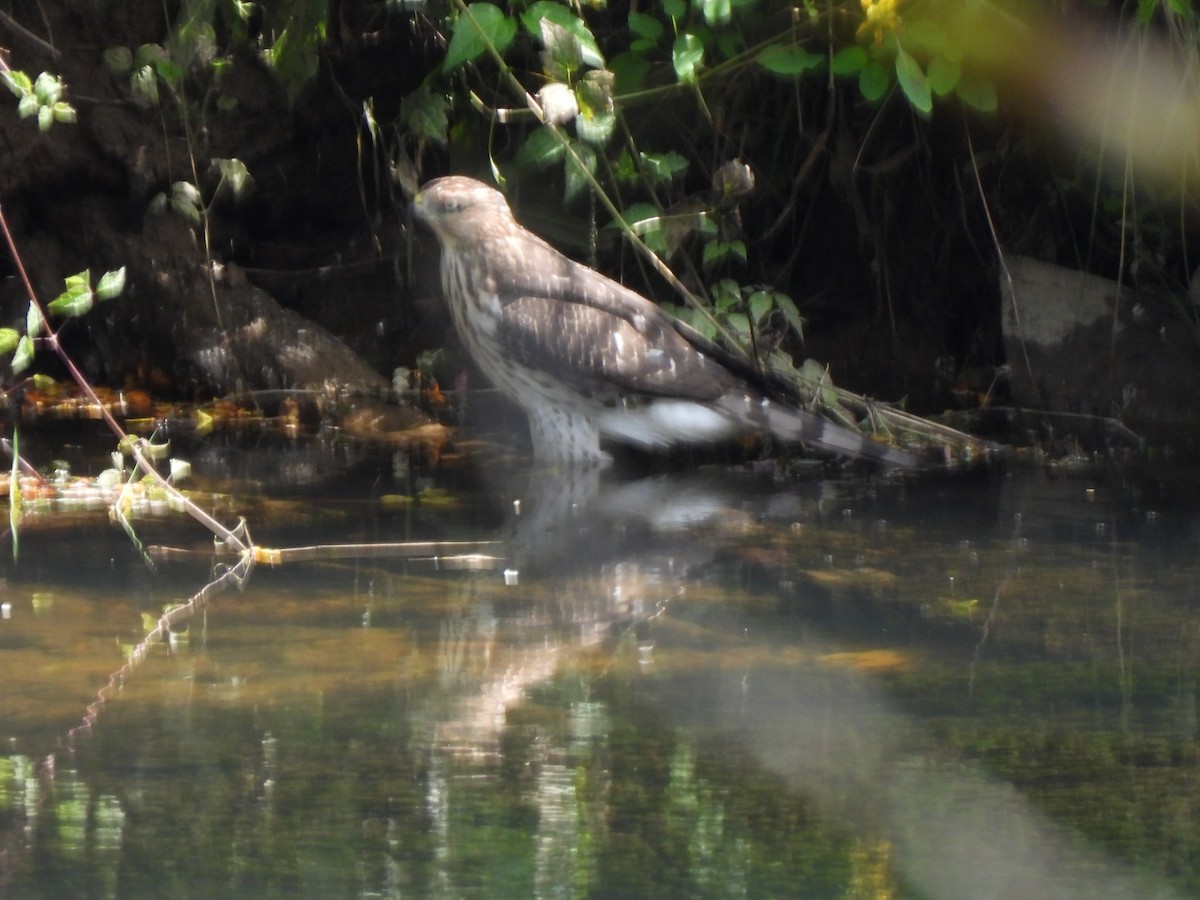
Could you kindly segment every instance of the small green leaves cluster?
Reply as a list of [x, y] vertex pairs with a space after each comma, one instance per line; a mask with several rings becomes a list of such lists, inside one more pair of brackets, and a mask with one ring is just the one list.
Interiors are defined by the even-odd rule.
[[200, 191], [193, 183], [181, 180], [172, 183], [167, 191], [158, 193], [151, 199], [149, 207], [152, 213], [159, 213], [169, 210], [195, 227], [203, 223], [204, 206]]
[[[153, 213], [172, 212], [193, 226], [198, 226], [203, 223], [207, 208], [200, 191], [192, 182], [180, 180], [172, 183], [167, 191], [160, 192], [150, 199], [149, 210]], [[242, 196], [250, 187], [252, 178], [245, 164], [239, 159], [218, 158], [211, 161], [220, 177], [213, 194], [214, 198], [227, 190], [236, 198]]]
[[[124, 289], [127, 270], [123, 267], [117, 270], [106, 272], [93, 287], [90, 272], [86, 270], [66, 278], [64, 291], [47, 305], [47, 312], [55, 316], [66, 318], [82, 316], [90, 312], [96, 303], [109, 300], [119, 295]], [[44, 321], [40, 309], [32, 303], [27, 312], [25, 333], [9, 327], [0, 328], [0, 355], [13, 354], [10, 363], [13, 372], [18, 375], [31, 365], [35, 352], [35, 340], [44, 333]]]
[[44, 133], [55, 123], [72, 123], [76, 121], [76, 110], [63, 99], [66, 91], [65, 84], [59, 77], [43, 71], [34, 81], [25, 72], [14, 70], [1, 70], [0, 79], [18, 99], [18, 115], [23, 119], [36, 116], [39, 130]]
[[1195, 21], [1197, 14], [1193, 8], [1191, 0], [1166, 0], [1165, 5], [1158, 0], [1138, 0], [1137, 7], [1137, 17], [1140, 24], [1149, 24], [1159, 10], [1161, 6], [1165, 6], [1165, 11], [1170, 15], [1186, 21]]
[[[616, 125], [613, 74], [607, 69], [595, 37], [582, 18], [558, 0], [536, 0], [517, 17], [512, 17], [490, 2], [471, 3], [455, 20], [441, 73], [453, 73], [490, 52], [504, 53], [520, 33], [539, 49], [544, 85], [537, 95], [545, 123], [573, 130], [574, 136], [566, 140], [551, 128], [537, 129], [526, 138], [517, 156], [517, 165], [528, 170], [547, 167], [571, 157], [565, 168], [565, 192], [568, 200], [581, 192], [587, 180], [575, 160], [590, 173], [596, 172], [599, 151], [609, 142]], [[438, 111], [427, 102], [408, 107], [424, 116], [415, 123], [424, 128], [440, 120], [428, 116]]]
[[902, 19], [897, 11], [897, 0], [861, 0], [867, 15], [858, 33], [871, 40], [846, 45], [837, 50], [829, 63], [833, 75], [856, 78], [861, 95], [869, 101], [879, 100], [896, 84], [914, 109], [924, 114], [931, 113], [935, 98], [955, 96], [964, 104], [984, 112], [993, 112], [998, 104], [994, 85], [988, 77], [970, 72], [968, 55], [971, 43], [963, 39], [963, 29], [969, 27], [962, 17], [944, 18], [938, 14], [944, 5], [927, 3]]
[[[261, 48], [262, 56], [293, 100], [317, 70], [319, 45], [325, 40], [328, 0], [281, 0], [266, 4], [235, 0], [191, 0], [180, 5], [178, 16], [162, 43], [145, 43], [134, 49], [127, 47], [110, 47], [102, 56], [113, 75], [129, 77], [129, 89], [136, 103], [158, 107], [162, 100], [160, 89], [164, 85], [177, 100], [183, 100], [184, 75], [203, 71], [217, 79], [230, 64], [231, 56], [218, 46], [218, 31], [229, 36], [233, 45], [250, 44], [249, 22], [259, 8], [264, 12], [263, 32], [274, 36], [273, 42]], [[216, 102], [218, 109], [225, 111], [236, 107], [236, 99], [217, 93]]]
[[783, 353], [775, 360], [776, 346], [766, 346], [765, 336], [773, 335], [775, 345], [788, 331], [803, 340], [804, 320], [794, 302], [787, 294], [762, 285], [741, 285], [732, 279], [722, 279], [710, 286], [712, 304], [710, 309], [703, 311], [688, 307], [665, 306], [674, 315], [690, 325], [709, 340], [717, 340], [722, 330], [742, 346], [756, 348], [758, 358], [764, 358], [772, 366], [786, 370], [792, 367], [791, 358]]
[[714, 31], [712, 27], [730, 24], [733, 7], [748, 8], [753, 4], [740, 0], [736, 3], [699, 0], [690, 7], [687, 0], [661, 0], [660, 3], [630, 12], [627, 22], [630, 34], [629, 48], [613, 56], [611, 64], [621, 94], [638, 91], [659, 80], [659, 73], [668, 62], [677, 83], [687, 85], [697, 83], [709, 58], [715, 53], [728, 60], [744, 48], [732, 32]]
[[[566, 195], [573, 198], [587, 181], [579, 166], [594, 174], [616, 127], [622, 101], [647, 94], [686, 89], [751, 66], [780, 79], [829, 73], [855, 82], [866, 101], [880, 101], [896, 85], [913, 109], [928, 115], [936, 99], [954, 96], [969, 107], [990, 112], [998, 105], [995, 87], [972, 58], [980, 43], [970, 37], [979, 12], [948, 0], [843, 0], [829, 5], [806, 0], [786, 18], [755, 0], [651, 0], [628, 13], [624, 31], [606, 35], [606, 46], [616, 52], [607, 60], [580, 9], [560, 0], [536, 0], [515, 15], [495, 3], [482, 0], [462, 8], [452, 23], [441, 75], [453, 74], [493, 55], [505, 60], [528, 57], [516, 48], [540, 47], [542, 88], [536, 92], [546, 121], [568, 132], [569, 141], [553, 130], [537, 130], [526, 137], [517, 156], [518, 166], [530, 171], [566, 161]], [[444, 143], [448, 127], [445, 110], [427, 84], [405, 101], [406, 126], [425, 139]], [[620, 173], [625, 160], [607, 160]], [[704, 96], [694, 91], [703, 112]], [[636, 153], [627, 160], [640, 166]]]
[[106, 65], [113, 74], [119, 76], [128, 76], [130, 91], [136, 102], [146, 106], [158, 106], [161, 101], [159, 87], [159, 80], [174, 92], [182, 82], [183, 70], [179, 64], [171, 58], [163, 47], [157, 44], [147, 43], [132, 51], [126, 47], [111, 47], [102, 54]]
[[[743, 48], [732, 35], [720, 30], [742, 6], [751, 14], [748, 3], [721, 4], [701, 1], [703, 20], [679, 32], [672, 47], [672, 59], [680, 81], [693, 79], [706, 54], [721, 66], [725, 60], [736, 62], [748, 53], [764, 69], [777, 76], [794, 77], [823, 71], [827, 61], [834, 76], [856, 78], [863, 98], [877, 102], [896, 84], [913, 108], [928, 115], [935, 98], [954, 96], [967, 105], [984, 112], [995, 111], [997, 99], [994, 86], [988, 78], [973, 72], [970, 57], [978, 43], [971, 36], [985, 25], [979, 17], [988, 13], [940, 0], [847, 0], [826, 6], [803, 0], [805, 14], [789, 32], [776, 35], [757, 47]], [[637, 25], [631, 15], [630, 28], [648, 36], [659, 30], [646, 22], [651, 17], [637, 14]], [[678, 24], [685, 0], [664, 0], [662, 6]], [[842, 28], [846, 22], [858, 23], [852, 36]], [[635, 43], [630, 52], [637, 53], [646, 45]]]
[[446, 144], [449, 128], [450, 101], [444, 92], [437, 91], [427, 82], [405, 96], [401, 101], [398, 120], [399, 132], [410, 137], [419, 143], [429, 142], [441, 146]]
[[[316, 73], [319, 63], [319, 48], [326, 40], [326, 19], [330, 5], [327, 0], [291, 0], [278, 4], [275, 19], [283, 24], [274, 42], [265, 54], [267, 61], [284, 87], [290, 99], [294, 101], [302, 88]], [[240, 7], [250, 6], [243, 3]]]
[[124, 290], [126, 271], [125, 266], [120, 269], [104, 273], [93, 289], [91, 282], [90, 272], [86, 270], [65, 279], [65, 290], [47, 305], [47, 311], [52, 315], [63, 317], [77, 317], [89, 313], [96, 302], [113, 299]]

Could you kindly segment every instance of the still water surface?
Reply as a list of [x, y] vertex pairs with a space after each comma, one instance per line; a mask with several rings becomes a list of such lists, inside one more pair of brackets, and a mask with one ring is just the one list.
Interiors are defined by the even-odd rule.
[[[242, 514], [259, 544], [277, 547], [342, 541], [505, 540], [470, 559], [340, 559], [255, 567], [241, 591], [221, 594], [181, 633], [105, 687], [163, 608], [199, 591], [215, 563], [204, 553], [147, 567], [103, 512], [53, 513], [25, 522], [18, 565], [6, 560], [0, 624], [0, 895], [18, 897], [478, 897], [800, 897], [831, 898], [1138, 897], [1200, 896], [1200, 761], [1197, 750], [1198, 568], [1196, 508], [1151, 477], [1125, 473], [787, 477], [724, 468], [650, 477], [510, 473], [491, 491], [456, 470], [429, 475], [399, 452], [314, 445], [197, 452], [195, 489], [223, 493], [211, 506], [231, 525]], [[196, 550], [212, 543], [200, 528], [170, 514], [136, 523], [142, 541]]]

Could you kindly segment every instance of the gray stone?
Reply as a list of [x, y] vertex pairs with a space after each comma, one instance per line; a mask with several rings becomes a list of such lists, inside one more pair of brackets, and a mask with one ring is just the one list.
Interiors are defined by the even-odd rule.
[[1025, 257], [1006, 257], [1001, 268], [1002, 327], [1015, 404], [1029, 409], [1086, 416], [1113, 417], [1143, 434], [1193, 432], [1200, 417], [1200, 401], [1195, 387], [1200, 371], [1200, 349], [1196, 331], [1180, 310], [1187, 297], [1179, 299], [1139, 292], [1110, 280]]

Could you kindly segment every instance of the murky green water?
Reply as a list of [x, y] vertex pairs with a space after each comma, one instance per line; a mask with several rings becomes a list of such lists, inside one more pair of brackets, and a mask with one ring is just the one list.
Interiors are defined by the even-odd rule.
[[[202, 554], [149, 571], [101, 512], [26, 523], [19, 564], [6, 563], [1, 625], [0, 894], [18, 897], [947, 897], [1073, 897], [1188, 896], [1200, 893], [1200, 761], [1197, 749], [1197, 514], [1152, 480], [1027, 474], [784, 481], [729, 470], [660, 477], [509, 481], [490, 499], [462, 475], [428, 476], [388, 453], [297, 454], [290, 477], [277, 483], [208, 461], [228, 497], [216, 506], [226, 522], [244, 513], [258, 542], [269, 545], [507, 537], [506, 561], [463, 571], [454, 560], [344, 559], [255, 567], [242, 591], [220, 594], [188, 629], [110, 682], [161, 608], [199, 591], [213, 562]], [[198, 549], [212, 541], [190, 522], [168, 516], [138, 525], [144, 541]]]

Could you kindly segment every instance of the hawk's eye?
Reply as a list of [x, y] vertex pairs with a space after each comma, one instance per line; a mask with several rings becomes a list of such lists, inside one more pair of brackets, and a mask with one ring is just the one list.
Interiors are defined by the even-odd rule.
[[454, 198], [447, 198], [443, 200], [441, 205], [444, 213], [453, 213], [459, 211], [462, 207], [462, 203], [458, 200]]

